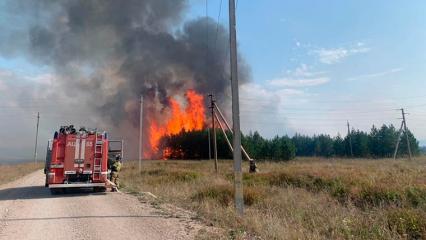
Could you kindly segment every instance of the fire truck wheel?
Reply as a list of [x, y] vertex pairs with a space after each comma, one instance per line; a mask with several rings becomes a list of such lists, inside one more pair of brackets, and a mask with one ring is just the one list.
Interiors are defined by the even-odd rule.
[[59, 188], [51, 188], [50, 190], [52, 195], [55, 195], [60, 194], [64, 192], [63, 189]]
[[48, 187], [49, 186], [48, 181], [47, 175], [46, 174], [45, 183], [45, 187]]
[[104, 187], [94, 187], [94, 192], [106, 192], [106, 188]]

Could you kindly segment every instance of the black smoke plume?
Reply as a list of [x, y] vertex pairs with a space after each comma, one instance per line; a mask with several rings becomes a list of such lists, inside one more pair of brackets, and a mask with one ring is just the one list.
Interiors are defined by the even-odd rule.
[[[7, 3], [8, 9], [23, 26], [0, 36], [4, 39], [14, 36], [26, 39], [6, 45], [0, 45], [0, 51], [4, 56], [23, 55], [33, 63], [51, 67], [56, 75], [54, 95], [60, 93], [72, 99], [78, 99], [80, 105], [93, 110], [101, 126], [112, 131], [117, 135], [125, 137], [130, 148], [132, 157], [136, 156], [137, 129], [139, 124], [139, 95], [144, 94], [145, 117], [153, 118], [161, 122], [168, 104], [168, 98], [177, 94], [182, 94], [188, 89], [193, 89], [202, 94], [214, 93], [221, 104], [226, 104], [230, 82], [229, 69], [228, 33], [226, 29], [209, 18], [200, 18], [183, 22], [188, 2], [183, 0], [60, 0], [20, 1], [14, 0]], [[240, 59], [240, 82], [246, 82], [249, 76], [248, 68]]]

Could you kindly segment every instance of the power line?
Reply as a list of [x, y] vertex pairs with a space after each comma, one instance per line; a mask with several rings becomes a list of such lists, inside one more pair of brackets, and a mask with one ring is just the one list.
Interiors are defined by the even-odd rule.
[[[287, 107], [281, 108], [274, 110], [259, 110], [249, 109], [245, 110], [243, 106], [241, 113], [248, 114], [252, 113], [257, 114], [259, 113], [264, 114], [272, 114], [276, 115], [292, 113], [290, 114], [297, 114], [301, 115], [306, 114], [349, 114], [368, 115], [366, 116], [372, 115], [379, 114], [377, 113], [384, 114], [389, 114], [395, 111], [392, 109], [380, 109], [367, 111], [363, 110], [342, 110], [314, 108], [291, 108]], [[6, 107], [2, 108], [0, 105], [0, 109], [4, 110], [0, 115], [4, 113], [12, 114], [16, 113], [14, 111], [26, 110], [31, 109], [38, 110], [38, 109], [58, 107], [53, 105], [49, 106], [20, 106]], [[53, 109], [45, 109], [47, 114], [57, 114], [58, 111]], [[419, 113], [413, 113], [419, 116], [426, 114], [426, 112], [421, 112]], [[5, 111], [11, 111], [13, 112], [3, 112]], [[74, 115], [73, 113], [69, 115]], [[67, 114], [65, 113], [60, 115]]]
[[215, 38], [214, 47], [216, 51], [217, 49], [217, 44], [219, 29], [220, 23], [220, 19], [222, 8], [222, 4], [223, 0], [220, 0], [219, 11], [217, 21], [216, 31]]
[[262, 109], [242, 109], [242, 111], [240, 112], [246, 113], [250, 113], [279, 114], [281, 113], [286, 114], [290, 113], [295, 114], [302, 114], [300, 115], [307, 114], [349, 114], [353, 113], [363, 115], [371, 115], [379, 113], [384, 113], [389, 114], [395, 111], [392, 109], [381, 109], [366, 111], [368, 110], [345, 110], [335, 109], [337, 110], [329, 109], [322, 109], [316, 108], [318, 109], [286, 108], [277, 108], [272, 110]]
[[[261, 110], [257, 111], [253, 110], [251, 111], [241, 111], [241, 115], [248, 117], [257, 117], [257, 119], [259, 115], [269, 115], [266, 117], [270, 118], [272, 114], [274, 118], [285, 117], [285, 119], [296, 120], [312, 120], [316, 122], [321, 122], [321, 120], [329, 121], [330, 120], [344, 120], [348, 119], [342, 115], [356, 114], [355, 116], [351, 116], [351, 119], [366, 120], [371, 120], [375, 118], [379, 113], [383, 118], [383, 116], [392, 117], [393, 113], [387, 111], [385, 112], [378, 111], [361, 113], [359, 112], [315, 112], [311, 111], [309, 112], [273, 111], [267, 111]], [[53, 110], [50, 112], [46, 112], [44, 116], [51, 117], [67, 117], [80, 118], [73, 113], [59, 113]], [[0, 117], [26, 116], [30, 116], [31, 113], [25, 112], [4, 112], [0, 113]], [[415, 114], [416, 119], [423, 119], [426, 115], [424, 114]], [[342, 117], [328, 114], [338, 114], [343, 116]], [[291, 114], [291, 116], [287, 115]], [[379, 118], [376, 119], [380, 120]]]
[[[327, 112], [346, 113], [373, 113], [388, 112], [392, 112], [396, 109], [391, 107], [393, 106], [389, 106], [375, 110], [374, 110], [364, 111], [366, 110], [356, 111], [336, 110], [328, 108], [320, 109], [322, 108], [311, 108], [291, 107], [283, 107], [279, 109], [281, 110], [285, 110], [304, 111], [314, 111]], [[421, 104], [414, 105], [410, 105], [404, 106], [407, 108], [415, 108], [422, 107], [426, 106], [426, 102]], [[248, 111], [252, 111], [250, 110], [245, 110]]]
[[[381, 101], [385, 101], [387, 100], [373, 99], [368, 99], [364, 98], [360, 99], [331, 99], [327, 100], [321, 99], [314, 99], [310, 98], [309, 100], [311, 100], [317, 103], [329, 103], [350, 102], [362, 102]], [[48, 97], [27, 97], [23, 96], [25, 97], [19, 97], [19, 101], [21, 102], [26, 101], [32, 102], [41, 101], [49, 101], [49, 103], [52, 99]], [[396, 101], [396, 102], [400, 100], [409, 99], [425, 98], [426, 100], [426, 95], [416, 95], [418, 96], [400, 97], [396, 98], [392, 96], [389, 96], [389, 100]], [[255, 102], [264, 101], [268, 101], [266, 100], [262, 100], [262, 99], [240, 96], [240, 100], [257, 101]], [[56, 97], [55, 95], [55, 102], [60, 101], [72, 101], [76, 99], [74, 99], [63, 97]], [[220, 18], [223, 4], [221, 0], [220, 5], [220, 11], [218, 15], [218, 19]]]
[[205, 69], [205, 78], [208, 79], [209, 73], [209, 27], [208, 16], [209, 18], [208, 11], [208, 0], [205, 0], [205, 6], [206, 20], [205, 18], [206, 26], [206, 52]]
[[[316, 123], [317, 122], [319, 123], [333, 121], [335, 122], [346, 121], [347, 118], [304, 118], [288, 117], [284, 117], [283, 115], [283, 119], [288, 120], [296, 120], [300, 122], [312, 122]], [[354, 120], [362, 120], [379, 121], [383, 119], [375, 118], [351, 118]], [[254, 116], [251, 117], [259, 119], [257, 118], [259, 117]], [[244, 114], [243, 116], [244, 116], [247, 118]], [[278, 119], [277, 117], [276, 119]], [[267, 120], [266, 122], [268, 122]]]
[[[386, 103], [386, 107], [382, 105], [382, 108], [375, 110], [371, 110], [367, 111], [363, 110], [362, 111], [354, 110], [349, 111], [345, 110], [339, 110], [327, 108], [316, 108], [294, 107], [289, 107], [285, 106], [279, 110], [291, 110], [299, 112], [307, 111], [314, 112], [325, 112], [348, 113], [370, 113], [387, 112], [391, 112], [395, 110], [394, 104], [391, 105]], [[32, 109], [47, 108], [58, 107], [58, 105], [53, 105], [49, 104], [22, 105], [18, 105], [12, 106], [9, 105], [5, 106], [0, 106], [0, 109], [7, 109], [11, 110], [16, 109]], [[405, 108], [416, 108], [425, 107], [426, 103], [421, 103], [423, 104], [406, 105]], [[267, 104], [270, 105], [272, 101], [265, 101], [264, 104], [255, 105], [261, 107]], [[257, 101], [257, 103], [262, 102], [262, 100], [252, 99], [253, 101]], [[242, 109], [250, 106], [242, 105]], [[254, 111], [250, 109], [251, 110], [242, 110], [245, 112]], [[425, 111], [420, 113], [426, 113]], [[54, 101], [57, 102], [57, 100]]]
[[[364, 99], [366, 98], [360, 99], [329, 99], [331, 100], [315, 99], [310, 98], [307, 100], [310, 100], [316, 103], [355, 103], [366, 102], [379, 101], [377, 102], [386, 101], [396, 101], [408, 99], [425, 98], [426, 98], [426, 95], [421, 95], [419, 96], [414, 96], [398, 98], [390, 97], [388, 97], [392, 99], [387, 100], [381, 99], [383, 100], [377, 99]], [[270, 102], [272, 101], [255, 98], [240, 97], [240, 100], [247, 101], [251, 101], [260, 102], [264, 101], [265, 102]], [[278, 96], [277, 99], [279, 100]]]
[[415, 108], [422, 107], [426, 106], [426, 104], [421, 104], [417, 105], [412, 105], [404, 106], [407, 108]]
[[277, 109], [277, 111], [269, 111], [261, 110], [263, 111], [249, 110], [243, 110], [240, 112], [246, 112], [265, 113], [271, 113], [276, 114], [278, 111], [287, 112], [287, 110], [290, 110], [298, 112], [315, 113], [344, 113], [355, 113], [359, 114], [364, 113], [378, 113], [391, 112], [395, 110], [393, 109], [383, 109], [379, 110], [363, 111], [364, 110], [356, 111], [346, 111], [340, 110], [324, 109], [314, 108], [316, 109], [298, 108], [284, 108], [280, 109]]
[[[244, 124], [253, 124], [266, 125], [264, 124], [271, 125], [287, 125], [285, 126], [291, 125], [295, 125], [294, 122], [284, 121], [286, 120], [280, 121], [261, 121], [249, 120], [245, 120], [241, 122]], [[330, 127], [339, 125], [339, 123], [345, 123], [345, 121], [339, 121], [337, 122], [332, 122], [312, 123], [314, 122], [306, 123], [300, 123], [304, 126], [302, 128], [310, 127], [317, 128], [320, 126], [330, 126]], [[366, 123], [360, 124], [358, 123], [357, 125], [360, 126], [371, 127], [375, 124], [368, 123]], [[342, 128], [344, 127], [340, 127], [338, 128]]]
[[[285, 116], [286, 119], [303, 120], [313, 120], [317, 121], [324, 120], [346, 120], [347, 118], [342, 116], [341, 118], [330, 114], [340, 114], [338, 115], [356, 114], [356, 116], [351, 116], [352, 119], [371, 119], [375, 117], [379, 114], [383, 117], [385, 115], [391, 117], [394, 113], [394, 109], [389, 110], [359, 111], [352, 111], [336, 110], [326, 109], [319, 111], [314, 111], [310, 109], [289, 109], [278, 109], [274, 111], [260, 110], [241, 110], [241, 114], [249, 117], [255, 115], [272, 115], [275, 117]], [[48, 117], [73, 117], [77, 118], [80, 117], [70, 112], [59, 112], [56, 110], [45, 110], [47, 111], [43, 114]], [[4, 112], [4, 111], [0, 113], [0, 117], [21, 116], [31, 115], [33, 113], [24, 111], [18, 112]], [[413, 114], [417, 119], [421, 119], [426, 116], [426, 113], [415, 113]], [[8, 109], [11, 110], [22, 110], [20, 109]], [[289, 113], [293, 116], [288, 117]]]
[[[394, 103], [388, 102], [387, 103], [383, 102], [378, 102], [377, 100], [373, 100], [369, 99], [371, 100], [361, 101], [354, 100], [352, 101], [342, 101], [338, 100], [328, 101], [322, 101], [312, 100], [312, 102], [293, 102], [293, 104], [303, 104], [324, 103], [361, 103], [365, 102], [378, 104], [382, 104], [384, 106], [389, 105], [396, 106], [394, 105], [399, 105], [402, 103], [394, 101]], [[276, 98], [270, 99], [266, 99], [246, 98], [240, 98], [240, 101], [244, 102], [245, 101], [259, 103], [272, 104], [270, 103], [284, 102], [285, 99]], [[406, 107], [411, 107], [411, 106], [415, 107], [422, 106], [426, 106], [426, 103], [420, 103], [422, 104], [406, 105]], [[400, 100], [402, 99], [398, 99], [396, 100]]]

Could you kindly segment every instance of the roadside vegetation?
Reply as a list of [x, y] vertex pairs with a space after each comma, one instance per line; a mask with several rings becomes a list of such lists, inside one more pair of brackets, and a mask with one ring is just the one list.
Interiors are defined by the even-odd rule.
[[[215, 175], [213, 161], [148, 161], [143, 163], [143, 173], [138, 173], [137, 162], [126, 162], [120, 176], [125, 191], [135, 193], [150, 192], [158, 196], [157, 202], [170, 203], [196, 212], [201, 219], [212, 225], [226, 229], [226, 233], [221, 238], [244, 239], [248, 237], [256, 237], [262, 239], [426, 239], [426, 158], [418, 158], [412, 161], [387, 159], [377, 160], [359, 159], [355, 160], [339, 159], [299, 158], [288, 162], [262, 162], [258, 164], [260, 172], [256, 174], [244, 174], [244, 197], [246, 206], [244, 219], [238, 218], [234, 212], [232, 161], [219, 161], [220, 173]], [[209, 236], [214, 240], [220, 236]], [[249, 168], [245, 164], [244, 171]]]
[[43, 171], [41, 169], [43, 168], [44, 162], [42, 163], [26, 163], [10, 164], [0, 165], [0, 185], [9, 182], [13, 181], [24, 176], [37, 170]]

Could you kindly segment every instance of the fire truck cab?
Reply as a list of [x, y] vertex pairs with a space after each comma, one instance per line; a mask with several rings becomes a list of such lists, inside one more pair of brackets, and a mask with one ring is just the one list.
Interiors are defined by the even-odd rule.
[[[105, 191], [108, 183], [109, 165], [109, 159], [119, 154], [123, 156], [123, 141], [110, 141], [106, 132], [100, 132], [96, 130], [87, 130], [83, 127], [78, 131], [71, 125], [69, 126], [62, 126], [58, 132], [55, 132], [53, 140], [48, 142], [45, 167], [46, 181], [45, 186], [49, 188], [52, 193], [59, 193], [64, 191], [68, 188], [92, 188], [96, 191]], [[110, 143], [121, 143], [119, 149], [110, 150]]]

